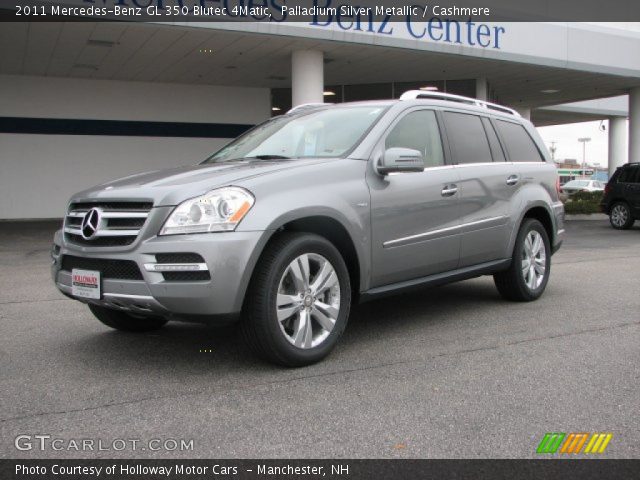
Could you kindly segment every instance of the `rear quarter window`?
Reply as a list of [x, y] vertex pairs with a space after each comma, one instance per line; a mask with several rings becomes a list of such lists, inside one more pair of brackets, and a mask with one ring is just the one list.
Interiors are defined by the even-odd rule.
[[540, 162], [545, 161], [543, 157], [529, 134], [523, 126], [519, 124], [505, 121], [497, 120], [496, 123], [509, 156], [510, 162]]
[[617, 177], [617, 183], [636, 183], [640, 182], [639, 176], [640, 172], [640, 168], [636, 167], [628, 167], [622, 169]]

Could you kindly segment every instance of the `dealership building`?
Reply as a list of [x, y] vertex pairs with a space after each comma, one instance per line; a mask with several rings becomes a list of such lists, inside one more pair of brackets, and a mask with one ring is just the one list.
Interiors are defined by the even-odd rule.
[[597, 24], [445, 21], [379, 22], [319, 15], [314, 21], [294, 23], [241, 22], [229, 23], [41, 22], [3, 23], [0, 34], [0, 219], [62, 218], [70, 194], [84, 188], [138, 172], [197, 163], [249, 127], [302, 103], [337, 102], [399, 97], [404, 91], [419, 88], [475, 97], [510, 106], [539, 126], [603, 119], [608, 121], [610, 168], [640, 157], [640, 24]]

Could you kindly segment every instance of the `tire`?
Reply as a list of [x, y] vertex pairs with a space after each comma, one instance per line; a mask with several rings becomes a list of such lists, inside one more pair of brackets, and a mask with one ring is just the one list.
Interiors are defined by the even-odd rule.
[[[494, 282], [501, 296], [507, 300], [524, 302], [536, 300], [542, 295], [548, 282], [551, 268], [551, 250], [548, 235], [543, 225], [537, 219], [525, 218], [521, 226], [516, 239], [511, 264], [508, 270], [494, 274]], [[531, 259], [536, 258], [533, 267]], [[537, 249], [532, 254], [532, 248]], [[538, 238], [541, 243], [537, 244]]]
[[145, 332], [158, 330], [164, 326], [168, 320], [160, 317], [146, 317], [130, 315], [126, 312], [107, 308], [91, 304], [89, 304], [89, 309], [98, 320], [104, 324], [112, 328], [123, 331], [132, 332]]
[[271, 241], [262, 255], [256, 267], [246, 295], [241, 324], [241, 332], [249, 348], [258, 356], [270, 362], [287, 367], [300, 367], [315, 363], [326, 357], [334, 347], [346, 327], [351, 303], [351, 290], [349, 274], [343, 258], [335, 246], [323, 237], [311, 233], [285, 232]]
[[616, 202], [611, 206], [609, 217], [611, 226], [615, 229], [620, 230], [625, 230], [631, 228], [633, 225], [635, 220], [632, 216], [631, 211], [629, 205], [625, 202]]

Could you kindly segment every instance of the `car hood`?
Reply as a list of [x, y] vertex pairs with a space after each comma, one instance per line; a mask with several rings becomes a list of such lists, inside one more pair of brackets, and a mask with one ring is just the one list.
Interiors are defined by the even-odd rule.
[[104, 200], [138, 200], [153, 201], [154, 206], [174, 206], [185, 200], [201, 195], [215, 188], [231, 185], [242, 186], [241, 182], [248, 179], [277, 172], [284, 169], [300, 168], [336, 160], [334, 159], [306, 159], [266, 160], [240, 160], [214, 164], [202, 164], [141, 173], [116, 180], [79, 192], [72, 197], [71, 201], [76, 202], [99, 199]]

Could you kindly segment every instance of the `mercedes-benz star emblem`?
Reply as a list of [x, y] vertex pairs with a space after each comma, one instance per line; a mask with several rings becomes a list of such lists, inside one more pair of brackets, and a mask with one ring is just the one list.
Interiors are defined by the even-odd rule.
[[93, 208], [87, 212], [84, 217], [81, 226], [81, 233], [83, 238], [88, 240], [94, 237], [99, 228], [100, 222], [100, 210], [97, 208]]

